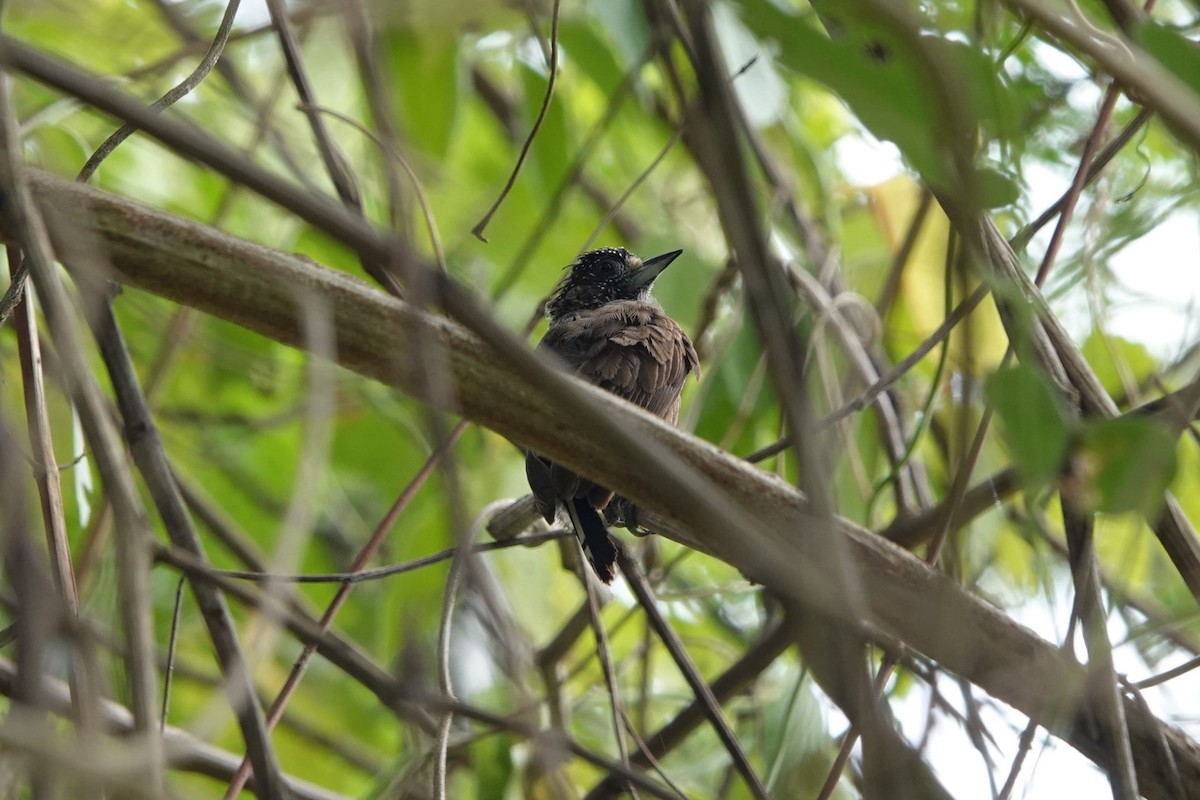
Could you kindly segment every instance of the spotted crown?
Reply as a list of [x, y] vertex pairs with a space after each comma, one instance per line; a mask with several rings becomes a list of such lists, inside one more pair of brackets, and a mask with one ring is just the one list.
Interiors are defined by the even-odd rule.
[[643, 266], [641, 258], [621, 247], [606, 247], [584, 253], [567, 268], [568, 272], [557, 286], [546, 307], [547, 315], [552, 319], [571, 313], [600, 307], [608, 303], [623, 300], [643, 299], [649, 295], [650, 286], [637, 286], [629, 277]]

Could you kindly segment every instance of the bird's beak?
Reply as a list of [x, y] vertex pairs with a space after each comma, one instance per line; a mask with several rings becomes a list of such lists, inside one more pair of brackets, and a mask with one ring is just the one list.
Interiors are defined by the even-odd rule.
[[655, 280], [683, 251], [675, 250], [652, 258], [644, 262], [642, 267], [630, 274], [629, 278], [633, 285], [639, 289], [649, 287]]

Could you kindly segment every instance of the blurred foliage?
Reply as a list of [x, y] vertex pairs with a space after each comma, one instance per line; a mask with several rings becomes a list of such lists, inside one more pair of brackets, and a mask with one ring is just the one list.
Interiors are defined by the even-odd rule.
[[[782, 417], [725, 243], [707, 180], [689, 150], [679, 86], [694, 81], [682, 44], [655, 55], [656, 34], [640, 2], [603, 0], [562, 3], [556, 90], [528, 159], [481, 241], [469, 233], [505, 182], [546, 93], [550, 3], [372, 2], [364, 5], [383, 96], [369, 96], [339, 2], [291, 5], [318, 105], [358, 123], [326, 116], [375, 224], [398, 227], [429, 253], [430, 235], [407, 176], [393, 199], [387, 176], [402, 157], [422, 184], [454, 277], [493, 299], [498, 316], [519, 330], [581, 247], [622, 244], [646, 256], [682, 246], [687, 254], [656, 286], [657, 298], [698, 339], [704, 379], [687, 387], [681, 425], [741, 456], [778, 439]], [[1068, 186], [1106, 81], [993, 2], [924, 2], [919, 30], [778, 0], [744, 0], [713, 5], [734, 86], [751, 126], [786, 184], [777, 191], [755, 172], [774, 245], [796, 267], [821, 277], [882, 373], [924, 341], [979, 280], [955, 267], [949, 221], [934, 201], [913, 232], [923, 186], [951, 182], [950, 152], [969, 150], [979, 203], [1012, 235]], [[929, 481], [931, 503], [945, 498], [986, 403], [994, 404], [1002, 433], [985, 439], [973, 472], [977, 482], [1015, 462], [1029, 487], [1011, 507], [999, 504], [950, 537], [941, 567], [1044, 632], [1065, 627], [1068, 585], [1055, 490], [1069, 467], [1070, 489], [1100, 512], [1096, 545], [1127, 635], [1121, 670], [1140, 675], [1191, 654], [1200, 638], [1194, 604], [1142, 520], [1172, 485], [1191, 520], [1200, 520], [1198, 447], [1140, 419], [1074, 426], [1043, 376], [1027, 365], [997, 372], [1009, 342], [990, 298], [894, 386], [907, 457]], [[115, 307], [143, 382], [155, 375], [154, 411], [177, 475], [216, 508], [245, 544], [273, 564], [291, 505], [311, 502], [317, 522], [301, 536], [291, 572], [342, 572], [434, 449], [428, 411], [418, 403], [343, 371], [335, 375], [332, 443], [317, 485], [296, 485], [309, 427], [310, 361], [301, 353], [135, 290], [124, 290]], [[1196, 357], [1107, 329], [1129, 295], [1112, 265], [1169, 218], [1196, 220], [1196, 159], [1154, 121], [1083, 196], [1046, 292], [1123, 411], [1189, 380]], [[459, 696], [483, 706], [547, 721], [549, 687], [529, 661], [583, 606], [586, 596], [555, 545], [498, 550], [478, 560], [482, 591], [460, 600], [452, 665]], [[6, 31], [151, 102], [193, 69], [224, 8], [213, 0], [9, 0]], [[348, 677], [318, 658], [274, 740], [287, 772], [347, 796], [386, 797], [428, 789], [432, 746]], [[220, 67], [173, 111], [292, 179], [333, 194], [262, 6], [246, 4]], [[355, 254], [273, 205], [140, 135], [105, 160], [95, 185], [362, 278]], [[824, 781], [845, 724], [789, 651], [749, 680], [725, 708], [753, 763], [778, 797], [812, 796]], [[706, 679], [722, 673], [778, 618], [778, 608], [731, 567], [657, 538], [639, 544], [668, 616]], [[408, 681], [434, 687], [437, 633], [449, 566], [447, 562], [355, 587], [333, 629]], [[455, 545], [452, 500], [470, 522], [494, 502], [526, 492], [520, 452], [500, 436], [470, 427], [454, 450], [462, 497], [437, 472], [404, 510], [374, 562], [402, 563]], [[584, 791], [603, 775], [580, 760], [560, 761], [513, 735], [464, 722], [453, 730], [450, 797], [555, 797], [564, 784]], [[109, 630], [119, 626], [103, 496], [69, 406], [56, 389], [49, 400], [74, 555], [87, 610]], [[602, 611], [624, 706], [642, 736], [671, 720], [693, 697], [627, 590], [618, 585]], [[885, 479], [896, 472], [882, 444], [884, 422], [868, 410], [822, 433], [838, 514], [879, 529], [905, 510]], [[29, 80], [13, 82], [28, 163], [73, 177], [114, 122]], [[189, 597], [184, 603], [170, 721], [239, 753], [240, 734], [214, 683], [218, 675], [203, 624]], [[989, 783], [985, 763], [956, 763], [969, 735], [929, 687], [930, 664], [905, 664], [889, 688], [906, 733], [920, 740], [927, 702], [943, 726], [926, 755], [954, 790], [979, 795]], [[565, 729], [582, 743], [615, 759], [611, 712], [591, 633], [585, 631], [552, 670]], [[690, 797], [748, 797], [714, 731], [704, 727], [661, 760], [664, 771]], [[865, 386], [834, 332], [829, 310], [797, 305], [816, 332], [808, 355], [820, 414], [854, 398]], [[299, 650], [257, 614], [233, 607], [263, 694], [273, 698]], [[1142, 29], [1141, 43], [1188, 80], [1196, 78], [1194, 34], [1179, 3], [1162, 3], [1160, 23]], [[15, 428], [22, 402], [15, 336], [0, 330], [0, 409]], [[161, 565], [152, 572], [157, 639], [165, 651], [177, 576]], [[217, 568], [246, 566], [205, 529], [207, 553]], [[319, 614], [337, 586], [304, 584], [296, 591]], [[376, 142], [379, 108], [393, 112], [398, 148]], [[791, 223], [782, 190], [791, 191], [820, 242]], [[213, 782], [189, 776], [175, 784], [184, 796], [215, 796]], [[993, 749], [1000, 781], [1013, 750], [1008, 738]], [[1111, 128], [1126, 124], [1138, 109], [1121, 98]], [[790, 456], [765, 466], [797, 481]], [[1043, 233], [1025, 256], [1032, 272], [1046, 244]], [[118, 700], [123, 679], [114, 655], [109, 679]], [[168, 17], [179, 18], [200, 44], [187, 43]], [[947, 116], [946, 87], [961, 100]], [[1194, 701], [1174, 713], [1197, 719]], [[856, 796], [848, 778], [835, 796]], [[989, 706], [995, 728], [1010, 721]]]

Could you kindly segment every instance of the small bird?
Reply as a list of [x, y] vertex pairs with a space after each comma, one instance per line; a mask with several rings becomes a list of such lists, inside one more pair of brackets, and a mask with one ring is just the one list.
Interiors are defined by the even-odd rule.
[[[581, 378], [639, 406], [673, 424], [677, 423], [682, 388], [689, 373], [699, 374], [698, 356], [690, 339], [649, 293], [657, 276], [683, 252], [679, 249], [645, 261], [623, 248], [602, 248], [582, 254], [570, 267], [545, 306], [550, 326], [537, 348], [553, 354]], [[604, 584], [613, 580], [616, 551], [600, 513], [613, 499], [614, 493], [585, 479], [535, 453], [526, 452], [526, 474], [539, 511], [551, 524], [560, 505], [565, 508], [586, 556]]]

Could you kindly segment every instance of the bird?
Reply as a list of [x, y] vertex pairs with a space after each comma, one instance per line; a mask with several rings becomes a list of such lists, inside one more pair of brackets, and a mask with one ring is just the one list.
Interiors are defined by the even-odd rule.
[[[583, 253], [568, 268], [544, 306], [550, 326], [536, 349], [550, 354], [575, 375], [662, 418], [673, 425], [677, 423], [683, 386], [689, 374], [700, 375], [699, 359], [690, 338], [650, 294], [656, 278], [683, 253], [679, 249], [644, 261], [622, 247], [607, 247]], [[614, 493], [531, 451], [526, 451], [526, 473], [538, 512], [552, 525], [560, 507], [565, 510], [596, 575], [606, 584], [613, 580], [617, 553], [601, 513], [613, 501]]]

